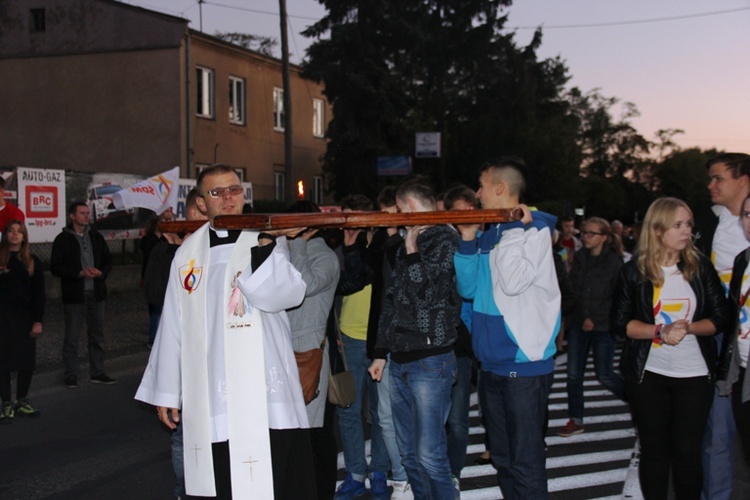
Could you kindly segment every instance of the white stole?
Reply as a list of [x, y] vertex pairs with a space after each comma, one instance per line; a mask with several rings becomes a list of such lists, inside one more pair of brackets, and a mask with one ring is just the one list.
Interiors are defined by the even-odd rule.
[[[222, 290], [208, 290], [205, 273], [210, 273], [208, 223], [188, 238], [176, 256], [175, 268], [183, 281], [191, 268], [195, 285], [190, 293], [182, 285], [180, 305], [183, 325], [182, 348], [182, 383], [185, 481], [188, 495], [215, 496], [210, 424], [208, 359], [206, 341], [206, 307], [211, 303], [208, 294], [222, 293], [221, 302], [225, 319], [224, 334], [230, 462], [233, 494], [240, 498], [273, 498], [273, 479], [271, 461], [264, 340], [271, 332], [264, 332], [264, 322], [289, 306], [289, 302], [301, 303], [306, 288], [298, 273], [289, 263], [285, 273], [277, 273], [274, 266], [289, 260], [286, 239], [280, 238], [277, 246], [255, 275], [250, 270], [251, 247], [257, 245], [257, 232], [243, 231], [233, 248], [226, 270]], [[233, 281], [239, 272], [243, 273], [238, 283], [243, 292], [246, 306], [239, 316], [229, 310]], [[277, 310], [273, 301], [262, 301], [269, 295], [284, 306]], [[303, 423], [298, 427], [307, 427], [306, 417]]]

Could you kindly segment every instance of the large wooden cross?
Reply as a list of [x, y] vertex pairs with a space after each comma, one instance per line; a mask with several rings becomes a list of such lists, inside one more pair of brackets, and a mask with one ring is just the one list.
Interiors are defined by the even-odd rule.
[[[344, 212], [228, 215], [217, 216], [213, 222], [216, 229], [242, 229], [265, 230], [299, 228], [358, 228], [453, 224], [477, 224], [519, 221], [522, 214], [518, 209], [485, 209], [478, 210], [433, 211], [427, 212], [393, 213], [376, 211], [370, 212]], [[176, 221], [159, 223], [159, 231], [173, 233], [193, 232], [203, 225], [206, 221]]]

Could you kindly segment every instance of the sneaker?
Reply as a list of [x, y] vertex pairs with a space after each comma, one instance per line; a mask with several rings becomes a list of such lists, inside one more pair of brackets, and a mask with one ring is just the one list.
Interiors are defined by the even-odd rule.
[[571, 418], [562, 430], [557, 432], [558, 435], [562, 437], [569, 437], [575, 435], [584, 433], [584, 427], [575, 423]]
[[12, 402], [9, 401], [2, 404], [2, 410], [0, 413], [0, 424], [8, 424], [12, 423], [14, 416], [14, 410]]
[[109, 377], [109, 376], [103, 373], [101, 374], [96, 376], [92, 376], [91, 378], [91, 382], [94, 383], [108, 385], [116, 384], [117, 380]]
[[390, 497], [387, 481], [386, 474], [382, 472], [373, 472], [370, 477], [370, 492], [373, 500], [388, 500]]
[[460, 483], [458, 478], [454, 475], [451, 475], [452, 479], [454, 494], [454, 499], [456, 500], [460, 500], [461, 495], [460, 492]]
[[347, 474], [345, 479], [336, 491], [335, 500], [349, 500], [365, 494], [367, 491], [364, 482], [354, 480], [349, 472]]
[[34, 417], [39, 416], [39, 411], [31, 405], [29, 398], [23, 398], [15, 403], [14, 408], [15, 412], [19, 415], [24, 416]]
[[411, 486], [407, 481], [392, 481], [393, 491], [390, 500], [413, 500], [414, 496], [412, 491]]
[[65, 376], [64, 383], [65, 387], [70, 389], [74, 389], [78, 387], [77, 377], [75, 375]]

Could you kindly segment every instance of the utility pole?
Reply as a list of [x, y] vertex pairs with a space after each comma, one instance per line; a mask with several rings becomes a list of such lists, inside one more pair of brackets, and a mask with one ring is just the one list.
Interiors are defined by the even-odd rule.
[[204, 2], [204, 0], [198, 0], [199, 10], [199, 25], [201, 34], [203, 32], [202, 15], [202, 5]]
[[294, 199], [294, 188], [295, 184], [293, 176], [292, 159], [292, 114], [289, 63], [288, 36], [287, 21], [286, 0], [279, 0], [281, 41], [282, 63], [283, 95], [284, 121], [284, 150], [285, 172], [285, 201], [290, 204]]

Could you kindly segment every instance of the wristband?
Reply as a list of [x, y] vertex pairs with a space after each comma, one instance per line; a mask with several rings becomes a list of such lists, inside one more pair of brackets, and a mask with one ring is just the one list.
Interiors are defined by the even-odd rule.
[[654, 343], [658, 345], [662, 343], [662, 339], [661, 332], [664, 325], [663, 324], [659, 324], [655, 326], [653, 342]]
[[276, 240], [276, 236], [263, 232], [262, 232], [258, 234], [258, 240], [264, 239], [268, 239], [275, 242]]

